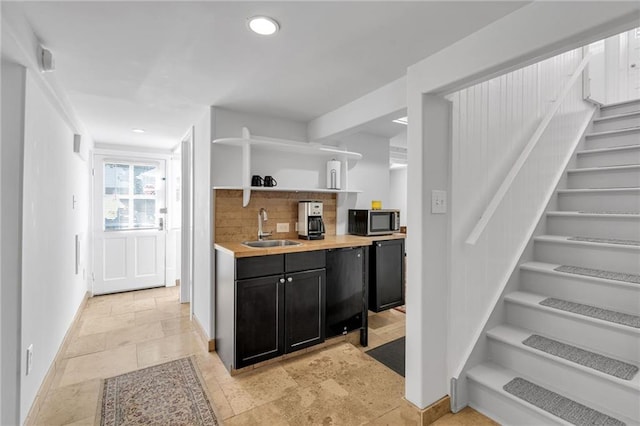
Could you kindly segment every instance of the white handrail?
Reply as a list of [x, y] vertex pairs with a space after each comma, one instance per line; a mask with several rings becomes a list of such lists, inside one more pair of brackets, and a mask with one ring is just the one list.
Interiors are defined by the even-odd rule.
[[512, 185], [516, 177], [540, 139], [542, 135], [560, 107], [570, 90], [576, 82], [585, 68], [591, 58], [591, 53], [589, 53], [583, 59], [560, 93], [555, 103], [545, 116], [505, 178], [501, 185], [496, 192], [485, 210], [466, 240], [466, 244], [475, 245], [481, 235], [494, 214], [502, 200]]

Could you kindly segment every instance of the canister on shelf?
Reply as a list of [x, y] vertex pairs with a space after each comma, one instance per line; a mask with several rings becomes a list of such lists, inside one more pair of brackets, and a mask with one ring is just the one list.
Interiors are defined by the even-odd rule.
[[341, 162], [337, 160], [333, 159], [327, 162], [327, 189], [341, 189], [340, 183], [341, 171]]

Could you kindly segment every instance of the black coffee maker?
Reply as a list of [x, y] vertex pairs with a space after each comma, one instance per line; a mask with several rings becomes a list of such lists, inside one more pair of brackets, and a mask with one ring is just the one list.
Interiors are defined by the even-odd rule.
[[324, 239], [325, 228], [322, 217], [323, 213], [323, 203], [320, 201], [299, 201], [298, 216], [298, 234], [301, 239], [313, 240]]

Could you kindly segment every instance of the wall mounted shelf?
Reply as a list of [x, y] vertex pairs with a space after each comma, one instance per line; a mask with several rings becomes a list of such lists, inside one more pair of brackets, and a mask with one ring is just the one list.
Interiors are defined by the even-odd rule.
[[314, 143], [300, 142], [296, 141], [251, 135], [249, 130], [245, 126], [242, 130], [242, 137], [236, 138], [221, 138], [213, 140], [213, 144], [236, 146], [242, 148], [242, 186], [235, 187], [229, 186], [214, 186], [213, 189], [224, 189], [243, 190], [243, 208], [248, 205], [252, 191], [261, 191], [318, 192], [344, 194], [363, 192], [358, 190], [343, 189], [339, 190], [333, 189], [307, 188], [267, 187], [251, 187], [251, 154], [252, 148], [301, 154], [334, 158], [338, 159], [344, 163], [345, 177], [343, 184], [347, 187], [347, 161], [362, 159], [362, 154], [341, 149], [337, 147]]
[[239, 138], [222, 138], [213, 140], [212, 143], [219, 144], [241, 146], [248, 144], [252, 147], [259, 148], [266, 148], [279, 151], [329, 157], [338, 157], [341, 159], [348, 159], [357, 160], [362, 159], [362, 154], [360, 153], [343, 150], [337, 147], [313, 143], [302, 142], [251, 135], [247, 128], [243, 128], [243, 136]]
[[361, 193], [361, 190], [347, 190], [335, 189], [313, 188], [298, 188], [276, 187], [252, 187], [246, 188], [235, 186], [214, 186], [213, 189], [216, 190], [245, 190], [271, 192], [307, 192], [330, 193], [338, 193], [336, 194], [345, 193], [345, 194], [352, 193]]

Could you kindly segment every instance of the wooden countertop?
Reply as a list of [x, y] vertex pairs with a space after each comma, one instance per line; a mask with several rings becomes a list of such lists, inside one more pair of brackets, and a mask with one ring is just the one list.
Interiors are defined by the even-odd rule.
[[238, 242], [215, 243], [214, 248], [217, 250], [223, 251], [232, 255], [237, 258], [299, 252], [349, 247], [364, 246], [370, 245], [375, 241], [394, 239], [402, 239], [406, 237], [406, 234], [397, 233], [390, 235], [367, 237], [351, 235], [327, 236], [322, 240], [306, 240], [298, 239], [292, 240], [303, 244], [296, 246], [257, 248], [249, 247], [245, 246]]

